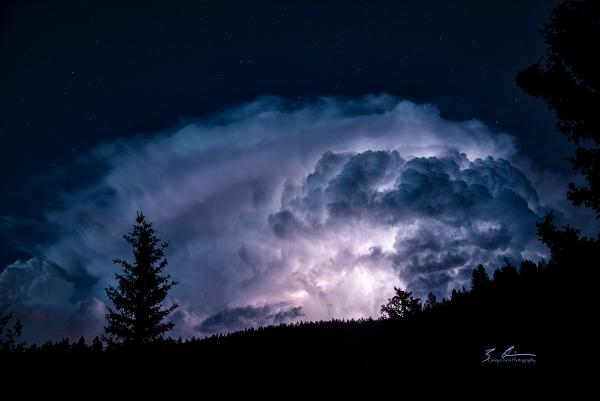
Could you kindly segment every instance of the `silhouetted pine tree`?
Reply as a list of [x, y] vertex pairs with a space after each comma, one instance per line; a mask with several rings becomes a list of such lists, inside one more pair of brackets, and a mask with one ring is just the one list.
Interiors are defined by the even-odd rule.
[[434, 308], [438, 305], [437, 297], [431, 292], [429, 292], [426, 299], [424, 307], [425, 310], [430, 310]]
[[79, 354], [84, 353], [88, 351], [88, 348], [85, 342], [85, 337], [81, 336], [78, 341], [77, 343], [73, 343], [72, 346], [72, 352], [75, 353]]
[[164, 301], [168, 292], [176, 283], [170, 279], [169, 275], [162, 274], [168, 263], [165, 257], [164, 249], [168, 247], [168, 242], [162, 242], [156, 235], [151, 223], [147, 222], [143, 214], [138, 211], [132, 232], [123, 236], [133, 249], [134, 259], [133, 263], [120, 259], [115, 259], [113, 263], [120, 264], [124, 270], [116, 275], [118, 287], [109, 286], [106, 290], [107, 295], [114, 305], [114, 309], [108, 307], [106, 333], [106, 339], [109, 345], [122, 344], [128, 346], [134, 346], [152, 343], [162, 339], [164, 334], [174, 327], [173, 322], [166, 322], [162, 320], [176, 308], [176, 303], [166, 308]]
[[92, 352], [97, 353], [101, 353], [103, 350], [103, 344], [99, 337], [97, 336], [93, 339], [91, 347]]
[[385, 317], [392, 319], [396, 319], [406, 317], [421, 312], [422, 306], [420, 300], [412, 297], [412, 292], [405, 291], [394, 286], [395, 295], [389, 299], [387, 304], [381, 306], [381, 314]]
[[522, 260], [520, 266], [520, 274], [524, 280], [533, 280], [539, 271], [538, 265], [532, 261], [530, 260]]
[[474, 269], [472, 273], [471, 284], [471, 289], [474, 294], [480, 292], [488, 287], [490, 283], [490, 279], [484, 267], [480, 264]]
[[17, 342], [22, 333], [22, 325], [19, 319], [14, 320], [13, 313], [9, 313], [4, 316], [0, 316], [0, 352], [13, 352], [21, 349], [23, 345]]
[[579, 248], [582, 240], [580, 237], [580, 231], [568, 225], [564, 226], [560, 228], [555, 225], [553, 220], [554, 216], [551, 211], [545, 215], [544, 219], [536, 224], [538, 236], [543, 243], [549, 248], [552, 259], [554, 263], [567, 265], [571, 261], [576, 259], [580, 250]]
[[494, 279], [494, 283], [497, 287], [505, 289], [508, 288], [512, 288], [516, 285], [520, 278], [519, 273], [516, 267], [509, 262], [505, 262], [507, 263], [500, 269], [495, 270], [493, 275]]
[[590, 44], [600, 41], [600, 3], [596, 0], [585, 0], [581, 1], [567, 1], [557, 5], [542, 31], [548, 47], [545, 55], [534, 64], [521, 71], [516, 78], [517, 83], [527, 94], [543, 99], [550, 109], [555, 112], [558, 122], [558, 127], [576, 147], [575, 154], [570, 160], [572, 167], [586, 178], [586, 185], [580, 186], [570, 183], [568, 197], [576, 205], [584, 205], [594, 210], [598, 219], [600, 216], [600, 118], [598, 112], [600, 104], [600, 58], [593, 57], [593, 49]]

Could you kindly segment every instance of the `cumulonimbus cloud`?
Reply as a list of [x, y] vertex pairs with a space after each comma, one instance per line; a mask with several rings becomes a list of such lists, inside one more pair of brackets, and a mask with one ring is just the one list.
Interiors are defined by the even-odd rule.
[[267, 324], [296, 319], [317, 319], [375, 316], [395, 285], [407, 286], [421, 295], [430, 290], [444, 296], [450, 289], [464, 285], [472, 267], [478, 263], [499, 264], [506, 258], [541, 257], [545, 251], [536, 240], [534, 222], [545, 209], [538, 200], [534, 186], [512, 162], [517, 148], [513, 136], [493, 131], [478, 121], [453, 122], [443, 119], [433, 105], [420, 105], [385, 94], [354, 99], [324, 98], [299, 106], [278, 98], [263, 98], [211, 117], [194, 121], [169, 132], [123, 139], [96, 148], [85, 154], [86, 164], [96, 167], [99, 180], [60, 196], [61, 205], [47, 212], [45, 224], [53, 230], [56, 239], [32, 249], [37, 259], [17, 262], [0, 273], [0, 288], [20, 288], [0, 295], [0, 308], [24, 312], [25, 328], [36, 340], [61, 336], [93, 335], [101, 329], [105, 300], [104, 288], [113, 281], [117, 267], [111, 264], [112, 258], [130, 256], [121, 235], [129, 229], [136, 211], [141, 210], [153, 221], [162, 238], [172, 240], [169, 271], [180, 283], [172, 292], [171, 299], [182, 306], [172, 318], [178, 323], [175, 335], [198, 336], [258, 324]]

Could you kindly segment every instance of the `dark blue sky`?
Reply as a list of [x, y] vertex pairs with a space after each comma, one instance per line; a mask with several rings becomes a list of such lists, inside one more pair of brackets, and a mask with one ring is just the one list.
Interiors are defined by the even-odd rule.
[[[210, 1], [206, 2], [32, 1], [4, 1], [0, 9], [0, 169], [0, 216], [35, 219], [64, 185], [76, 184], [80, 177], [57, 180], [39, 179], [70, 163], [92, 146], [115, 138], [162, 130], [176, 125], [181, 118], [201, 116], [267, 94], [280, 95], [302, 102], [321, 95], [355, 96], [383, 92], [437, 105], [447, 119], [478, 119], [516, 136], [522, 149], [539, 167], [567, 171], [565, 139], [555, 130], [553, 116], [540, 101], [526, 97], [513, 83], [517, 71], [537, 60], [545, 48], [539, 31], [556, 1], [450, 1], [256, 2]], [[20, 255], [4, 243], [29, 232], [4, 230], [0, 252], [0, 266]]]

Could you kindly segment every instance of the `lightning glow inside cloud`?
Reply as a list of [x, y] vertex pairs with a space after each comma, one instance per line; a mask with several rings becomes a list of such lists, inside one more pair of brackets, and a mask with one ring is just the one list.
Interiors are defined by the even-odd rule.
[[172, 317], [176, 322], [176, 336], [201, 336], [255, 325], [301, 320], [376, 316], [395, 286], [407, 287], [422, 296], [431, 290], [440, 296], [466, 284], [472, 268], [480, 262], [491, 266], [523, 257], [538, 258], [545, 256], [545, 249], [536, 241], [535, 222], [545, 211], [530, 180], [512, 162], [517, 150], [513, 136], [493, 131], [477, 120], [454, 122], [443, 119], [434, 106], [416, 104], [386, 94], [355, 99], [323, 98], [297, 107], [280, 98], [266, 97], [209, 118], [194, 121], [169, 132], [123, 139], [96, 148], [86, 154], [86, 164], [96, 166], [101, 177], [92, 184], [61, 195], [61, 205], [46, 213], [46, 224], [54, 230], [56, 240], [36, 246], [34, 259], [15, 262], [0, 273], [0, 308], [19, 312], [30, 338], [38, 340], [64, 336], [93, 335], [101, 331], [106, 300], [104, 288], [113, 281], [117, 267], [109, 262], [116, 257], [128, 258], [130, 251], [120, 236], [129, 230], [136, 212], [141, 209], [155, 225], [161, 238], [173, 240], [168, 252], [169, 273], [180, 282], [170, 295], [181, 307]]

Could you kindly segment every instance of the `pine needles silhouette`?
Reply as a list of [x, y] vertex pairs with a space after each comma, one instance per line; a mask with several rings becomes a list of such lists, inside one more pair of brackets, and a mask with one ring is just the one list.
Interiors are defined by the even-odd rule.
[[18, 342], [18, 341], [22, 333], [22, 324], [20, 320], [15, 318], [13, 313], [9, 313], [3, 316], [0, 316], [0, 352], [15, 352], [21, 350], [25, 345]]
[[576, 145], [575, 154], [570, 160], [572, 167], [586, 178], [587, 185], [579, 186], [573, 183], [569, 184], [568, 198], [576, 205], [584, 205], [594, 210], [600, 219], [600, 113], [600, 58], [594, 56], [595, 48], [591, 45], [600, 42], [600, 2], [595, 0], [567, 1], [557, 5], [542, 31], [548, 48], [545, 55], [532, 65], [524, 69], [517, 75], [516, 82], [527, 94], [542, 99], [556, 115], [558, 127], [569, 140]]
[[105, 328], [106, 335], [104, 338], [110, 346], [123, 345], [129, 347], [137, 347], [142, 345], [155, 343], [163, 339], [164, 334], [174, 328], [174, 322], [163, 322], [164, 318], [177, 308], [176, 303], [165, 307], [164, 302], [169, 290], [176, 284], [168, 275], [162, 274], [168, 263], [164, 251], [168, 246], [169, 242], [162, 242], [156, 235], [151, 223], [147, 222], [143, 213], [137, 212], [136, 221], [131, 232], [122, 236], [133, 247], [134, 263], [121, 259], [114, 259], [113, 263], [122, 265], [122, 273], [116, 273], [117, 287], [109, 286], [106, 290], [107, 297], [114, 303], [114, 309], [109, 307], [106, 315], [107, 321]]
[[422, 308], [421, 300], [412, 297], [412, 292], [405, 291], [394, 286], [395, 295], [389, 299], [387, 303], [381, 306], [381, 312], [382, 316], [392, 319], [397, 319], [407, 317], [421, 312]]

